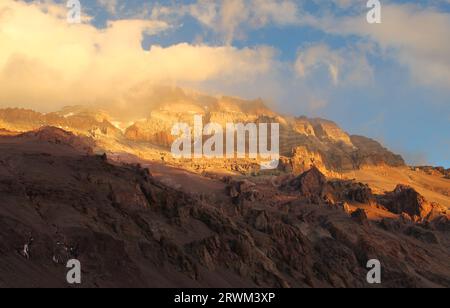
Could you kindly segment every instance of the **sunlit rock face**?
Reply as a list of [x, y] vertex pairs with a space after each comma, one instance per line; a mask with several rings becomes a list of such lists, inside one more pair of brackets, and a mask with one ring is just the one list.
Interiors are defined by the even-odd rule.
[[12, 108], [4, 109], [0, 110], [0, 126], [10, 131], [23, 132], [37, 129], [46, 126], [52, 126], [71, 131], [88, 135], [93, 135], [96, 133], [113, 136], [120, 134], [120, 129], [114, 126], [110, 121], [110, 116], [104, 111], [82, 106], [65, 107], [60, 111], [45, 114], [26, 109]]
[[428, 220], [430, 221], [441, 215], [446, 213], [446, 209], [439, 205], [428, 201], [413, 188], [405, 185], [398, 185], [395, 190], [389, 193], [382, 199], [382, 203], [392, 212], [398, 214], [405, 214], [410, 216], [414, 221], [424, 220]]
[[[43, 126], [54, 126], [99, 140], [105, 151], [127, 148], [135, 154], [156, 147], [168, 151], [176, 138], [170, 133], [175, 123], [185, 123], [192, 127], [195, 115], [202, 116], [203, 124], [216, 123], [225, 128], [228, 123], [278, 123], [280, 127], [280, 153], [283, 158], [282, 167], [299, 174], [315, 166], [328, 175], [344, 171], [361, 169], [367, 166], [404, 166], [404, 159], [384, 148], [376, 141], [360, 136], [351, 136], [341, 129], [336, 123], [322, 119], [310, 119], [306, 117], [293, 118], [276, 113], [266, 106], [262, 100], [246, 101], [238, 98], [208, 96], [176, 89], [166, 89], [156, 93], [146, 108], [139, 106], [135, 108], [142, 111], [130, 118], [131, 111], [120, 112], [116, 107], [110, 107], [101, 109], [81, 106], [67, 107], [59, 111], [45, 114], [30, 110], [18, 109], [0, 109], [0, 127], [8, 131], [19, 132], [34, 130]], [[139, 143], [138, 148], [131, 142]]]

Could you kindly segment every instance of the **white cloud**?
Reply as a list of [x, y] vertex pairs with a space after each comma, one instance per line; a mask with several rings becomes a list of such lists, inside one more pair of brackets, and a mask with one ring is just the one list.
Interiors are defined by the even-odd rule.
[[274, 0], [270, 1], [264, 0], [229, 0], [225, 1], [215, 0], [199, 0], [193, 4], [181, 6], [157, 6], [153, 11], [153, 17], [161, 18], [174, 17], [181, 17], [187, 15], [194, 17], [202, 24], [209, 29], [220, 35], [225, 43], [229, 45], [236, 39], [245, 39], [246, 31], [250, 29], [261, 28], [271, 24], [285, 26], [299, 23], [299, 7], [297, 1], [287, 0]]
[[72, 25], [68, 24], [58, 5], [49, 7], [59, 14], [50, 13], [37, 4], [29, 4], [20, 1], [2, 0], [0, 6], [0, 106], [22, 105], [27, 107], [53, 109], [59, 106], [67, 104], [123, 101], [138, 86], [164, 83], [171, 84], [182, 82], [200, 82], [212, 80], [229, 79], [236, 83], [249, 80], [270, 70], [275, 51], [268, 47], [260, 47], [239, 49], [230, 46], [214, 47], [203, 45], [177, 44], [166, 48], [154, 45], [147, 51], [141, 47], [142, 36], [144, 32], [152, 35], [168, 29], [168, 25], [164, 22], [139, 20], [122, 20], [110, 22], [106, 29], [98, 29], [89, 24]]
[[299, 77], [304, 78], [310, 78], [320, 71], [321, 68], [325, 68], [328, 72], [331, 81], [335, 86], [342, 85], [352, 85], [350, 86], [366, 85], [373, 81], [373, 70], [366, 57], [366, 51], [361, 45], [356, 48], [349, 48], [333, 49], [322, 43], [312, 45], [300, 50], [295, 65], [295, 70]]
[[438, 11], [435, 7], [425, 8], [417, 4], [382, 4], [382, 24], [371, 25], [367, 23], [363, 15], [338, 17], [334, 16], [328, 16], [324, 18], [314, 18], [307, 21], [313, 26], [332, 34], [343, 36], [355, 35], [361, 38], [367, 39], [377, 44], [384, 51], [385, 55], [390, 56], [402, 65], [409, 69], [414, 80], [422, 85], [442, 86], [446, 87], [450, 86], [450, 37], [448, 33], [450, 26], [450, 13]]

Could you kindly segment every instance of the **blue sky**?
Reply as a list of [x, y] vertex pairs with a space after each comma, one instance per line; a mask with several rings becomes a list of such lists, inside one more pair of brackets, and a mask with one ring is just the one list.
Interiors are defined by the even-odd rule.
[[[450, 0], [403, 1], [398, 0], [382, 1], [382, 24], [369, 25], [366, 20], [368, 9], [365, 0], [304, 1], [276, 0], [183, 1], [179, 0], [152, 1], [144, 0], [81, 0], [82, 14], [91, 18], [86, 23], [98, 30], [100, 35], [111, 27], [111, 22], [123, 20], [161, 21], [165, 25], [154, 31], [143, 30], [142, 49], [150, 50], [155, 46], [161, 46], [160, 54], [167, 53], [175, 48], [206, 49], [223, 52], [213, 61], [220, 62], [221, 57], [231, 57], [228, 63], [243, 63], [222, 74], [219, 68], [195, 78], [180, 77], [178, 73], [171, 74], [175, 83], [215, 94], [222, 93], [251, 99], [261, 97], [279, 112], [295, 115], [319, 116], [333, 120], [350, 133], [365, 135], [377, 139], [391, 149], [400, 153], [412, 164], [432, 164], [450, 167], [450, 34]], [[66, 1], [59, 0], [55, 3], [64, 9]], [[234, 78], [233, 69], [240, 78]], [[198, 67], [204, 65], [199, 59]]]

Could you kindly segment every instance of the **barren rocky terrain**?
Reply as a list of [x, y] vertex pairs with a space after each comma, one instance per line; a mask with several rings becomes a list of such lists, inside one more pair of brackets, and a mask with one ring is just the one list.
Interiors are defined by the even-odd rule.
[[[0, 287], [65, 287], [65, 262], [72, 257], [81, 260], [84, 287], [370, 287], [366, 281], [366, 261], [375, 258], [383, 263], [383, 287], [450, 287], [450, 226], [446, 209], [426, 200], [410, 187], [400, 186], [392, 192], [380, 195], [374, 193], [367, 185], [348, 180], [328, 179], [315, 167], [299, 176], [291, 175], [256, 179], [229, 176], [213, 179], [155, 164], [148, 169], [136, 164], [124, 164], [109, 160], [106, 155], [94, 155], [90, 148], [92, 142], [56, 128], [44, 128], [36, 132], [0, 138]], [[186, 189], [186, 182], [198, 183], [199, 189]], [[22, 249], [29, 243], [29, 254], [25, 256]]]
[[[199, 96], [178, 90], [145, 112], [121, 117], [118, 111], [79, 106], [45, 114], [23, 109], [0, 109], [0, 287], [66, 287], [66, 261], [73, 258], [81, 260], [84, 287], [375, 287], [366, 283], [367, 260], [381, 260], [383, 281], [380, 287], [450, 287], [450, 183], [448, 170], [438, 167], [408, 167], [400, 156], [391, 152], [379, 143], [366, 137], [349, 135], [330, 120], [287, 117], [273, 112], [260, 101], [245, 102], [236, 98]], [[174, 122], [191, 122], [194, 114], [202, 114], [205, 122], [281, 123], [281, 162], [277, 170], [261, 171], [257, 159], [174, 159], [169, 150], [173, 137], [168, 134]]]

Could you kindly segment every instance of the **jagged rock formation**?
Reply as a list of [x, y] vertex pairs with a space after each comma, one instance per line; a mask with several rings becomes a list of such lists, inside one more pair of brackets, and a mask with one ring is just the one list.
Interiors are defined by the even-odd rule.
[[370, 204], [374, 197], [371, 188], [367, 185], [362, 183], [358, 183], [351, 181], [340, 180], [338, 181], [329, 181], [330, 188], [331, 194], [331, 200], [348, 200], [349, 202], [365, 204]]
[[310, 170], [305, 172], [297, 177], [294, 178], [283, 185], [283, 188], [289, 191], [293, 191], [299, 193], [313, 202], [321, 202], [318, 200], [324, 200], [328, 187], [326, 178], [316, 167], [312, 167]]
[[[449, 248], [449, 237], [445, 229], [423, 223], [403, 222], [399, 219], [377, 223], [370, 221], [366, 212], [352, 210], [352, 217], [347, 212], [334, 210], [330, 203], [295, 198], [296, 195], [312, 195], [324, 191], [319, 187], [331, 185], [316, 168], [297, 179], [297, 191], [285, 192], [276, 186], [242, 180], [227, 179], [222, 185], [224, 193], [222, 202], [210, 202], [210, 198], [219, 198], [216, 192], [202, 197], [171, 188], [154, 178], [151, 172], [138, 165], [119, 165], [109, 162], [107, 156], [86, 155], [85, 149], [73, 145], [84, 143], [73, 141], [73, 135], [55, 129], [45, 130], [24, 136], [0, 137], [0, 282], [1, 287], [35, 286], [67, 286], [65, 262], [71, 258], [79, 259], [83, 267], [83, 287], [341, 287], [370, 287], [366, 281], [366, 262], [374, 257], [383, 263], [383, 287], [450, 287]], [[237, 197], [255, 189], [265, 194], [259, 199], [245, 198], [245, 205], [227, 202], [225, 198]], [[440, 216], [438, 224], [443, 225], [448, 217]], [[354, 205], [349, 197], [348, 202], [347, 208]], [[228, 184], [230, 195], [224, 195]]]
[[282, 190], [299, 194], [309, 200], [310, 202], [317, 203], [325, 202], [340, 207], [345, 211], [349, 211], [345, 207], [346, 202], [372, 205], [375, 198], [369, 186], [365, 184], [352, 181], [353, 180], [329, 180], [324, 176], [319, 169], [313, 166], [311, 169], [296, 177], [291, 175], [284, 179], [283, 180], [280, 186]]
[[436, 203], [428, 201], [413, 188], [405, 185], [398, 185], [393, 192], [388, 192], [382, 195], [375, 195], [367, 184], [359, 183], [352, 180], [328, 180], [316, 167], [312, 167], [311, 169], [296, 177], [288, 176], [281, 181], [280, 190], [300, 195], [311, 203], [320, 204], [326, 204], [329, 206], [340, 209], [346, 213], [355, 214], [353, 217], [360, 221], [365, 223], [367, 216], [363, 209], [358, 209], [353, 213], [349, 208], [349, 204], [362, 205], [387, 210], [392, 213], [400, 215], [400, 218], [406, 221], [421, 223], [429, 223], [439, 225], [445, 229], [448, 218], [448, 210], [444, 207]]
[[446, 212], [447, 210], [437, 204], [429, 202], [427, 200], [411, 187], [403, 185], [398, 185], [394, 191], [386, 195], [380, 199], [381, 203], [385, 206], [392, 212], [398, 214], [404, 213], [410, 216], [414, 221], [423, 220], [432, 220]]
[[249, 102], [225, 98], [200, 110], [198, 106], [190, 106], [184, 109], [160, 107], [161, 110], [153, 111], [148, 119], [137, 123], [127, 129], [125, 134], [130, 140], [152, 142], [161, 146], [168, 147], [174, 140], [170, 133], [171, 127], [178, 122], [192, 124], [194, 114], [204, 115], [204, 123], [214, 122], [224, 126], [228, 123], [280, 123], [280, 138], [281, 154], [289, 158], [288, 164], [295, 173], [301, 173], [309, 169], [313, 165], [324, 171], [341, 171], [358, 169], [365, 166], [387, 165], [392, 166], [401, 166], [405, 164], [401, 157], [392, 153], [373, 140], [364, 137], [348, 135], [333, 122], [320, 119], [294, 118], [287, 118], [270, 111], [261, 101]]
[[143, 114], [131, 121], [127, 118], [120, 118], [120, 112], [113, 110], [109, 112], [98, 109], [79, 106], [65, 108], [58, 112], [43, 114], [29, 110], [17, 109], [8, 109], [0, 110], [0, 127], [9, 131], [18, 131], [22, 132], [37, 129], [43, 126], [53, 126], [102, 140], [103, 151], [107, 152], [112, 143], [122, 150], [130, 149], [130, 141], [140, 144], [138, 149], [160, 147], [168, 151], [175, 138], [170, 134], [174, 123], [186, 123], [192, 126], [194, 114], [202, 115], [204, 124], [213, 122], [224, 126], [228, 123], [280, 123], [280, 143], [283, 162], [280, 166], [280, 170], [299, 174], [310, 169], [312, 164], [328, 175], [338, 172], [360, 169], [366, 166], [375, 166], [384, 165], [397, 167], [405, 164], [401, 157], [392, 153], [373, 140], [359, 136], [352, 136], [343, 131], [338, 125], [330, 121], [321, 119], [310, 119], [305, 117], [291, 118], [272, 112], [261, 100], [249, 101], [228, 97], [210, 97], [202, 95], [186, 93], [180, 89], [161, 90], [157, 101], [148, 106]]

